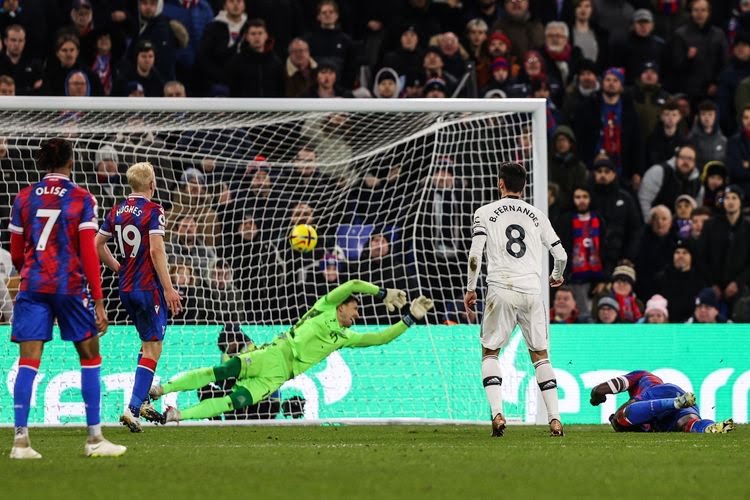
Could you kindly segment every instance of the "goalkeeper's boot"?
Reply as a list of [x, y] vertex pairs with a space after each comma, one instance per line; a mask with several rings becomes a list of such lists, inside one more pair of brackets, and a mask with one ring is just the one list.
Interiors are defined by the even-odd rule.
[[129, 408], [126, 408], [119, 420], [120, 423], [125, 426], [133, 433], [138, 433], [143, 432], [140, 421], [134, 416]]
[[709, 425], [705, 430], [706, 433], [727, 433], [735, 430], [736, 426], [732, 418], [719, 422]]
[[564, 430], [563, 425], [560, 420], [556, 419], [552, 419], [549, 424], [550, 432], [550, 437], [560, 437], [564, 436]]
[[163, 424], [170, 422], [178, 422], [181, 420], [181, 416], [180, 412], [176, 407], [168, 406], [163, 415], [164, 420]]
[[676, 409], [688, 408], [696, 405], [696, 398], [693, 392], [687, 392], [675, 398], [674, 405]]
[[156, 408], [148, 402], [143, 402], [140, 408], [140, 416], [146, 420], [158, 424], [163, 424], [165, 423], [163, 415], [156, 410]]
[[85, 455], [88, 457], [118, 457], [124, 454], [128, 450], [125, 446], [114, 444], [102, 437], [98, 442], [92, 443], [86, 442], [84, 449]]
[[506, 426], [506, 421], [502, 414], [503, 413], [499, 413], [495, 415], [492, 421], [492, 430], [491, 437], [503, 437]]
[[157, 384], [158, 385], [151, 386], [148, 393], [150, 400], [155, 401], [159, 399], [164, 393], [162, 386]]
[[30, 447], [30, 440], [26, 431], [17, 429], [16, 434], [9, 458], [14, 459], [41, 459], [42, 455]]

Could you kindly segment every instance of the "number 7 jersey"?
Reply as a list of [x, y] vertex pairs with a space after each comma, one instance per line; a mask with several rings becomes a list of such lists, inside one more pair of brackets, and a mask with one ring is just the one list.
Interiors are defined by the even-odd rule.
[[131, 195], [123, 201], [114, 206], [105, 219], [98, 232], [108, 237], [114, 237], [117, 248], [117, 257], [121, 265], [119, 273], [119, 292], [146, 291], [161, 288], [150, 254], [150, 242], [149, 238], [150, 234], [165, 235], [165, 218], [164, 209], [158, 204], [138, 195]]
[[[507, 197], [481, 207], [474, 214], [472, 236], [486, 236], [487, 276], [487, 284], [527, 294], [539, 294], [541, 290], [541, 274], [543, 259], [547, 258], [546, 250], [550, 250], [555, 258], [564, 258], [565, 253], [559, 239], [546, 215], [535, 207], [515, 197]], [[563, 254], [557, 257], [556, 253]]]
[[79, 231], [97, 228], [96, 212], [98, 207], [93, 195], [61, 174], [47, 174], [41, 181], [21, 190], [14, 201], [8, 231], [24, 236], [24, 261], [21, 273], [20, 290], [54, 294], [79, 295], [85, 291], [85, 281], [79, 245]]

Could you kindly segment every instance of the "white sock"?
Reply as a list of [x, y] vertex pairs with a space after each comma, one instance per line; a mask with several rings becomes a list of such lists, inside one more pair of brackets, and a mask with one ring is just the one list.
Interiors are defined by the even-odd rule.
[[500, 364], [497, 355], [492, 355], [483, 357], [481, 367], [481, 371], [483, 380], [483, 384], [491, 410], [492, 418], [494, 418], [498, 413], [502, 413], [502, 391], [501, 387], [502, 381], [502, 376]]
[[28, 427], [15, 427], [14, 442], [24, 443], [28, 444], [29, 440]]
[[548, 421], [555, 419], [560, 420], [560, 416], [558, 406], [558, 402], [557, 385], [553, 369], [548, 359], [543, 359], [534, 363], [536, 377], [545, 405], [547, 409]]
[[98, 424], [94, 425], [90, 425], [87, 427], [88, 431], [88, 435], [91, 439], [92, 438], [102, 437], [101, 424]]

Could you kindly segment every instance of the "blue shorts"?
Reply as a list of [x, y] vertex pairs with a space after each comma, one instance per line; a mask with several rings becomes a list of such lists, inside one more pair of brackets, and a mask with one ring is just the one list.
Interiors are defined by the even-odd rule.
[[167, 321], [167, 308], [165, 298], [161, 289], [146, 291], [120, 292], [119, 296], [125, 309], [136, 328], [142, 341], [162, 341], [164, 337]]
[[[687, 415], [695, 415], [700, 418], [698, 406], [693, 406], [686, 408], [676, 410], [669, 415], [663, 418], [653, 422], [653, 430], [657, 432], [668, 432], [675, 431], [677, 423], [681, 418]], [[636, 399], [642, 401], [647, 401], [657, 399], [666, 399], [678, 397], [686, 392], [681, 388], [673, 384], [658, 384], [642, 392]]]
[[88, 292], [81, 295], [50, 294], [30, 291], [20, 291], [16, 298], [12, 324], [11, 341], [19, 343], [29, 341], [42, 341], [46, 342], [52, 340], [52, 332], [55, 318], [57, 320], [61, 333], [61, 338], [66, 341], [81, 342], [97, 335], [93, 302], [89, 298]]

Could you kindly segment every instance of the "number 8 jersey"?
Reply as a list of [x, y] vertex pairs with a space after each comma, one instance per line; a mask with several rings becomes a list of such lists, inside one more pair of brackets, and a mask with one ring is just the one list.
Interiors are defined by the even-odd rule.
[[559, 239], [546, 215], [535, 207], [513, 196], [507, 196], [495, 202], [480, 207], [474, 214], [470, 258], [468, 290], [474, 290], [480, 270], [482, 249], [486, 243], [487, 267], [487, 284], [527, 294], [539, 294], [541, 290], [541, 279], [542, 259], [547, 258], [545, 249], [551, 252], [555, 260], [555, 272], [562, 274], [567, 258]]
[[8, 227], [10, 232], [22, 235], [24, 239], [24, 261], [21, 273], [20, 290], [51, 294], [80, 295], [85, 291], [85, 281], [79, 246], [79, 231], [97, 228], [96, 212], [97, 206], [95, 199], [88, 191], [77, 185], [64, 175], [51, 173], [44, 176], [41, 181], [25, 188], [17, 195], [12, 208], [11, 221]]
[[164, 210], [160, 205], [149, 200], [142, 196], [130, 194], [124, 201], [113, 207], [98, 232], [108, 237], [114, 237], [117, 248], [117, 256], [121, 266], [119, 273], [119, 292], [147, 291], [161, 288], [150, 254], [150, 246], [149, 235], [154, 234], [165, 235], [165, 219]]

